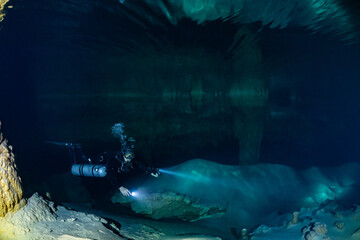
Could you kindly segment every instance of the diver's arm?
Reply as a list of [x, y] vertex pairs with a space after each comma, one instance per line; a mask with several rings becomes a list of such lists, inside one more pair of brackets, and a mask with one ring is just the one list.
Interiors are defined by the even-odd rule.
[[115, 188], [120, 190], [120, 191], [124, 196], [128, 196], [127, 192], [128, 193], [129, 192], [125, 187], [121, 186], [119, 187], [120, 184], [119, 183], [117, 176], [117, 166], [113, 160], [112, 158], [105, 158], [106, 163], [107, 173], [106, 178], [111, 185]]
[[106, 178], [111, 185], [117, 188], [118, 188], [119, 184], [118, 183], [117, 177], [115, 175], [112, 171], [108, 169], [108, 171], [106, 177]]
[[160, 173], [159, 174], [159, 169], [157, 168], [152, 167], [148, 166], [146, 166], [146, 165], [142, 163], [137, 161], [133, 161], [134, 165], [138, 168], [154, 177], [158, 177]]
[[119, 181], [118, 181], [116, 176], [112, 173], [108, 174], [107, 175], [107, 179], [111, 184], [112, 185], [116, 188], [120, 190], [121, 193], [125, 196], [130, 196], [131, 194], [129, 190], [123, 186], [120, 186], [119, 188]]
[[115, 162], [113, 158], [109, 158], [107, 162], [107, 166], [108, 170], [107, 179], [114, 187], [120, 191], [123, 196], [130, 196], [131, 194], [132, 193], [128, 189], [123, 186], [118, 187], [120, 186], [117, 176], [117, 174], [120, 172], [118, 171], [123, 172], [116, 163], [118, 163], [116, 160]]

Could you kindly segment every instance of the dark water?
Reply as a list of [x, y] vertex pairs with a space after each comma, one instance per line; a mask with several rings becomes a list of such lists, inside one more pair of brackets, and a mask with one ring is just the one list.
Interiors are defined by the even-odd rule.
[[[138, 158], [150, 164], [162, 167], [171, 166], [193, 158], [202, 158], [228, 164], [248, 164], [261, 162], [280, 163], [297, 167], [306, 167], [315, 165], [330, 166], [356, 161], [360, 156], [359, 144], [360, 140], [360, 69], [357, 65], [360, 61], [358, 3], [349, 1], [339, 2], [351, 25], [350, 29], [332, 24], [332, 20], [323, 20], [316, 26], [298, 24], [307, 17], [298, 18], [284, 28], [275, 28], [258, 22], [239, 22], [234, 18], [214, 20], [199, 24], [192, 19], [178, 17], [176, 24], [164, 16], [158, 8], [136, 1], [126, 7], [115, 1], [41, 1], [18, 1], [9, 2], [14, 8], [8, 9], [0, 31], [0, 50], [1, 88], [0, 117], [5, 135], [14, 146], [20, 171], [29, 178], [39, 179], [67, 170], [67, 151], [42, 143], [47, 140], [80, 142], [88, 155], [119, 148], [119, 142], [111, 136], [110, 128], [114, 123], [123, 122], [127, 128], [127, 132], [137, 140], [136, 153]], [[171, 14], [176, 9], [169, 8]]]

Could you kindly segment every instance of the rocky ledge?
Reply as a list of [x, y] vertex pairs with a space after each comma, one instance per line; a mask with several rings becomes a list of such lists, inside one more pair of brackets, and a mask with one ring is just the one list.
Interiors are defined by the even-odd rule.
[[136, 213], [144, 215], [153, 219], [179, 219], [191, 222], [207, 218], [218, 218], [224, 215], [227, 207], [220, 204], [207, 204], [202, 202], [198, 199], [182, 194], [169, 191], [168, 192], [148, 194], [143, 194], [140, 192], [135, 192], [138, 195], [126, 197], [119, 193], [115, 194], [111, 199], [113, 203], [119, 203], [130, 207]]

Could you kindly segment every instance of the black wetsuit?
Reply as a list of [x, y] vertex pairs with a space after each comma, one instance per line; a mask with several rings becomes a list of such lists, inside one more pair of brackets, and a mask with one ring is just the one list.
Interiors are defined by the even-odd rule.
[[150, 173], [157, 173], [158, 169], [144, 165], [144, 164], [134, 160], [127, 162], [125, 161], [121, 152], [105, 152], [99, 155], [92, 159], [87, 158], [83, 152], [80, 144], [68, 143], [67, 147], [69, 148], [70, 157], [74, 163], [83, 164], [102, 164], [106, 165], [107, 173], [106, 177], [113, 186], [118, 188], [123, 181], [120, 179], [126, 177], [123, 175], [127, 175], [127, 180], [129, 177], [129, 173], [134, 174], [138, 174], [142, 172]]
[[151, 174], [152, 173], [156, 173], [158, 169], [148, 166], [144, 165], [144, 164], [134, 160], [127, 162], [124, 159], [122, 154], [118, 152], [106, 152], [101, 154], [96, 162], [97, 163], [105, 165], [107, 170], [107, 175], [106, 177], [111, 184], [115, 187], [119, 187], [121, 183], [119, 179], [125, 175], [129, 175], [129, 173], [136, 174], [143, 172]]

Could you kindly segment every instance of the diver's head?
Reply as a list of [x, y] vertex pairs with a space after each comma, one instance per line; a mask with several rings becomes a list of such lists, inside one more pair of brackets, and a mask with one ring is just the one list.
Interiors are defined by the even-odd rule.
[[125, 161], [126, 162], [130, 162], [135, 156], [135, 154], [130, 150], [126, 150], [123, 155], [123, 157]]

